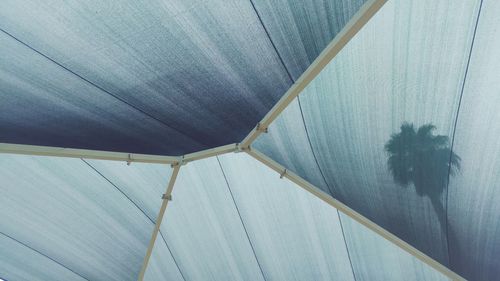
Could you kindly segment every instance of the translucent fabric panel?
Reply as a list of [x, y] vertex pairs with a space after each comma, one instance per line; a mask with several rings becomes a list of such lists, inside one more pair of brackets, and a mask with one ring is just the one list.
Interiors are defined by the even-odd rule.
[[0, 280], [11, 281], [57, 281], [85, 281], [85, 279], [68, 269], [45, 256], [27, 247], [15, 240], [1, 233], [0, 234]]
[[173, 198], [167, 209], [146, 276], [146, 280], [177, 279], [179, 275], [175, 270], [176, 263], [184, 280], [383, 280], [445, 280], [445, 278], [387, 241], [344, 216], [341, 221], [338, 211], [286, 179], [280, 179], [278, 174], [243, 152], [219, 156], [190, 163], [182, 167], [173, 190]]
[[[0, 63], [0, 132], [0, 142], [28, 144], [116, 151], [168, 154], [179, 154], [187, 150], [206, 148], [205, 147], [140, 112], [94, 87], [4, 33], [0, 31], [0, 52], [2, 56]], [[54, 30], [45, 26], [44, 30]], [[2, 7], [0, 11], [4, 12], [6, 8]], [[7, 4], [2, 2], [0, 6]]]
[[223, 155], [219, 157], [230, 188], [255, 250], [256, 255], [262, 267], [266, 280], [354, 280], [350, 262], [336, 210], [311, 194], [285, 179], [281, 179], [277, 173], [245, 153]]
[[365, 1], [363, 0], [336, 0], [330, 1], [300, 0], [252, 0], [259, 14], [261, 19], [292, 77], [295, 81], [301, 75], [312, 62], [359, 9]]
[[346, 240], [351, 258], [355, 275], [357, 281], [379, 281], [395, 281], [404, 280], [409, 281], [413, 280], [418, 281], [443, 281], [449, 279], [440, 273], [390, 242], [342, 213], [340, 213], [341, 222], [345, 233]]
[[127, 166], [126, 162], [94, 160], [85, 160], [85, 162], [113, 184], [131, 200], [140, 210], [144, 212], [153, 223], [155, 222], [162, 203], [162, 194], [165, 193], [173, 169], [168, 165], [141, 163], [133, 163]]
[[200, 160], [181, 167], [172, 194], [173, 199], [168, 206], [161, 227], [162, 233], [186, 280], [194, 281], [199, 280], [207, 281], [214, 280], [263, 280], [260, 270], [229, 192], [224, 176], [216, 158]]
[[301, 114], [300, 106], [298, 100], [294, 100], [268, 128], [269, 133], [261, 135], [252, 145], [252, 146], [287, 168], [328, 193], [332, 193], [333, 189], [326, 184], [311, 147]]
[[157, 237], [146, 271], [145, 275], [143, 280], [148, 281], [168, 280], [169, 281], [185, 281], [168, 247], [163, 239], [161, 232], [160, 232]]
[[[163, 123], [208, 147], [216, 146], [241, 141], [290, 86], [291, 82], [253, 8], [249, 1], [223, 0], [199, 1], [172, 0], [138, 1], [47, 1], [14, 0], [0, 2], [0, 26], [7, 32], [59, 63], [72, 72], [84, 78], [118, 99], [137, 108]], [[173, 136], [168, 137], [170, 150], [148, 148], [156, 153], [192, 152], [200, 149]], [[72, 95], [81, 95], [86, 89], [73, 90]], [[17, 52], [15, 48], [6, 48], [5, 52]], [[40, 77], [54, 75], [50, 70]]]
[[462, 167], [461, 172], [451, 179], [449, 187], [449, 222], [450, 244], [451, 268], [470, 280], [498, 280], [500, 272], [500, 145], [498, 141], [500, 133], [500, 113], [499, 109], [500, 99], [499, 71], [500, 63], [500, 19], [497, 14], [500, 9], [500, 2], [487, 0], [483, 2], [469, 68], [459, 113], [453, 149], [462, 159]]
[[50, 258], [88, 280], [135, 280], [139, 272], [154, 225], [123, 193], [80, 159], [45, 157], [36, 157], [1, 154], [0, 159], [0, 178], [2, 183], [0, 187], [0, 229], [4, 234], [14, 238], [29, 247]]
[[[448, 266], [448, 258], [445, 207], [446, 185], [450, 151], [448, 138], [452, 132], [478, 8], [479, 1], [463, 1], [458, 4], [453, 1], [403, 1], [396, 0], [387, 2], [384, 6], [304, 91], [299, 97], [304, 115], [305, 126], [320, 167], [336, 198], [440, 262]], [[305, 144], [289, 154], [303, 155], [310, 152]], [[302, 117], [295, 115], [295, 123]], [[280, 130], [271, 130], [271, 135]]]

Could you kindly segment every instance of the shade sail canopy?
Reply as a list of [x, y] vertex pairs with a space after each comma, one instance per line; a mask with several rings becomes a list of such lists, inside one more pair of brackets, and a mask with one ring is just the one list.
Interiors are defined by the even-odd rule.
[[489, 39], [499, 23], [490, 12], [495, 4], [481, 1], [465, 1], [458, 5], [447, 5], [443, 2], [427, 1], [389, 1], [329, 64], [269, 128], [270, 133], [262, 136], [254, 143], [255, 147], [349, 206], [466, 278], [473, 280], [489, 280], [498, 276], [498, 261], [499, 245], [497, 225], [499, 211], [492, 202], [496, 199], [495, 185], [496, 149], [493, 139], [496, 132], [490, 125], [496, 118], [496, 89], [492, 81], [498, 77], [492, 69], [498, 67], [496, 42]]
[[304, 7], [294, 0], [287, 3], [256, 1], [215, 1], [99, 1], [73, 2], [3, 1], [0, 5], [0, 52], [4, 55], [0, 65], [0, 131], [0, 142], [165, 155], [179, 155], [241, 141], [245, 136], [271, 108], [292, 84], [287, 68], [292, 72], [294, 77], [300, 75], [364, 2], [337, 0], [328, 5], [310, 0]]
[[500, 153], [498, 140], [500, 115], [498, 109], [500, 102], [498, 78], [498, 69], [500, 65], [500, 32], [498, 28], [500, 20], [496, 14], [491, 11], [500, 11], [500, 3], [493, 1], [484, 1], [481, 16], [478, 23], [476, 36], [467, 78], [465, 82], [462, 102], [455, 135], [455, 143], [452, 149], [461, 157], [463, 168], [460, 173], [450, 179], [449, 192], [449, 205], [448, 214], [450, 227], [454, 234], [449, 240], [450, 250], [450, 266], [472, 280], [491, 280], [499, 277], [500, 271], [498, 264], [500, 264], [500, 207], [498, 203], [500, 199]]
[[[0, 153], [0, 165], [0, 279], [11, 280], [357, 280], [494, 280], [500, 273], [500, 210], [498, 206], [498, 112], [499, 21], [497, 16], [500, 5], [492, 0], [441, 1], [367, 0], [300, 1], [296, 0], [194, 1], [14, 1], [0, 2]], [[37, 157], [32, 155], [69, 157]]]
[[[155, 220], [161, 201], [161, 195], [164, 191], [171, 169], [169, 165], [137, 164], [128, 167], [125, 163], [49, 157], [35, 157], [16, 155], [2, 155], [0, 162], [1, 193], [0, 208], [2, 214], [0, 218], [1, 258], [0, 275], [7, 280], [134, 280], [140, 269], [154, 224], [149, 215]], [[25, 260], [22, 253], [26, 253]]]
[[[246, 154], [230, 154], [198, 161], [182, 167], [177, 178], [172, 201], [165, 215], [144, 280], [333, 280], [447, 280], [444, 276], [323, 202]], [[129, 166], [124, 163], [60, 158], [4, 155], [1, 161], [3, 185], [0, 200], [2, 211], [0, 241], [0, 258], [1, 278], [8, 280], [136, 280], [153, 223], [146, 216], [151, 205], [158, 203], [168, 180], [171, 169], [164, 165], [133, 164]], [[19, 191], [30, 196], [18, 195]]]

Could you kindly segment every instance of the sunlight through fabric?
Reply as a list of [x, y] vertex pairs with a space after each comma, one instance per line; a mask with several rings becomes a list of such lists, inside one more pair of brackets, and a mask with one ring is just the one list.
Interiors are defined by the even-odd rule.
[[[148, 217], [148, 213], [155, 218], [171, 171], [170, 165], [136, 164], [128, 166], [123, 162], [86, 161], [78, 159], [13, 155], [1, 155], [0, 160], [0, 176], [2, 183], [0, 190], [0, 210], [2, 214], [0, 218], [1, 270], [2, 277], [8, 280], [94, 280], [135, 280], [140, 269], [154, 224]], [[123, 176], [120, 181], [115, 178], [118, 174]], [[23, 262], [17, 265], [16, 260]]]
[[[395, 1], [388, 2], [299, 96], [295, 104], [289, 107], [269, 129], [270, 133], [261, 137], [254, 146], [319, 187], [330, 192], [334, 197], [443, 264], [449, 266], [447, 218], [447, 184], [448, 172], [460, 169], [459, 155], [451, 157], [450, 145], [464, 77], [479, 9], [479, 1], [465, 1], [458, 5], [432, 1]], [[307, 167], [322, 173], [304, 172]], [[455, 160], [448, 169], [450, 157]], [[293, 125], [303, 121], [303, 126]], [[290, 141], [290, 136], [298, 136]]]
[[[224, 155], [194, 162], [182, 167], [173, 194], [173, 200], [167, 211], [161, 228], [166, 242], [177, 262], [185, 280], [402, 280], [447, 280], [444, 276], [346, 216], [339, 215], [337, 210], [279, 175], [245, 153]], [[160, 243], [153, 251], [152, 263], [158, 262], [160, 253], [167, 255], [165, 244]], [[172, 280], [176, 280], [174, 269], [165, 267], [164, 271], [170, 270]], [[147, 271], [146, 275], [158, 276]]]
[[450, 178], [449, 193], [449, 232], [454, 234], [450, 239], [451, 267], [469, 280], [496, 280], [500, 275], [500, 224], [500, 184], [500, 147], [498, 142], [500, 118], [498, 107], [500, 103], [500, 90], [498, 70], [500, 66], [500, 28], [500, 19], [495, 11], [500, 11], [500, 3], [496, 1], [484, 1], [478, 26], [474, 49], [472, 55], [458, 119], [454, 145], [453, 149], [462, 158], [462, 169], [455, 177]]
[[489, 281], [500, 277], [500, 108], [500, 1], [490, 0], [233, 0], [67, 1], [3, 0], [0, 9], [0, 281], [50, 281], [54, 280], [87, 281], [171, 281], [376, 280], [454, 280]]

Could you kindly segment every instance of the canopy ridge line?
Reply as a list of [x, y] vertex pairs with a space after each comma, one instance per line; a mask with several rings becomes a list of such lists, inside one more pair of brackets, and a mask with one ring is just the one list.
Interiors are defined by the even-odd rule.
[[241, 147], [249, 147], [252, 143], [261, 133], [266, 132], [269, 126], [281, 113], [303, 90], [326, 66], [343, 48], [376, 13], [385, 3], [388, 0], [369, 0], [364, 4], [327, 46], [292, 86], [288, 90], [283, 96], [247, 136], [241, 143]]
[[279, 174], [280, 178], [286, 178], [293, 182], [302, 188], [338, 210], [376, 233], [418, 259], [446, 276], [452, 280], [463, 281], [467, 280], [437, 261], [428, 256], [401, 239], [365, 217], [328, 194], [319, 188], [310, 183], [257, 150], [254, 148], [245, 150], [245, 152], [268, 167], [272, 169]]
[[160, 226], [163, 220], [164, 215], [168, 204], [168, 202], [172, 200], [172, 194], [173, 188], [181, 166], [180, 162], [172, 164], [173, 171], [171, 177], [167, 186], [166, 192], [162, 196], [162, 203], [156, 220], [154, 229], [144, 259], [141, 270], [138, 277], [138, 281], [143, 281], [145, 273], [152, 253], [158, 233], [160, 230]]

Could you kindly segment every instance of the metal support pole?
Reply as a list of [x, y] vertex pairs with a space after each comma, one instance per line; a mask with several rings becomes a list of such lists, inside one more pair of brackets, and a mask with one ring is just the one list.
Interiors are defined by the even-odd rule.
[[172, 198], [172, 192], [180, 167], [179, 163], [175, 163], [177, 164], [172, 164], [173, 170], [172, 175], [169, 182], [167, 187], [166, 192], [162, 197], [162, 204], [156, 220], [155, 227], [153, 231], [143, 263], [141, 270], [138, 277], [138, 281], [142, 281], [144, 277], [155, 243], [161, 225], [168, 203]]

